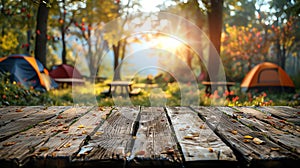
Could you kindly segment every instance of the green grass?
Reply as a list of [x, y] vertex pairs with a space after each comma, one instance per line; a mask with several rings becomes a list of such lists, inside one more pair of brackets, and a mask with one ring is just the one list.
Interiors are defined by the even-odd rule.
[[[129, 105], [152, 106], [166, 106], [197, 105], [206, 106], [215, 105], [238, 106], [252, 106], [275, 105], [279, 105], [296, 106], [300, 105], [300, 98], [296, 94], [274, 93], [260, 93], [252, 94], [240, 92], [239, 86], [237, 85], [232, 88], [233, 92], [221, 95], [215, 93], [211, 95], [205, 94], [205, 90], [203, 85], [198, 86], [200, 92], [196, 92], [190, 88], [192, 88], [190, 84], [183, 84], [180, 88], [178, 83], [160, 83], [148, 85], [143, 83], [137, 83], [133, 86], [137, 88], [142, 88], [141, 94], [130, 97], [129, 102], [119, 95], [113, 98], [101, 96], [101, 92], [108, 89], [105, 83], [93, 84], [87, 82], [85, 85], [62, 89], [58, 89], [43, 93], [38, 92], [32, 89], [27, 89], [15, 83], [11, 83], [7, 81], [7, 78], [1, 76], [0, 85], [0, 95], [1, 97], [0, 106], [11, 105], [45, 105], [49, 106], [54, 105], [75, 105], [73, 104], [84, 105], [111, 106], [118, 105]], [[182, 95], [186, 95], [184, 100], [182, 103]], [[197, 102], [194, 100], [200, 100]]]

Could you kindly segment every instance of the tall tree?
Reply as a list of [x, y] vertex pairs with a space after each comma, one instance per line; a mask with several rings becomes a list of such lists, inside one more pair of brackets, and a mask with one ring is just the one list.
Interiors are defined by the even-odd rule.
[[220, 55], [221, 40], [221, 36], [223, 23], [223, 0], [202, 0], [206, 7], [207, 8], [209, 33], [209, 37], [211, 41], [214, 46], [210, 46], [209, 52], [208, 69], [209, 75], [207, 75], [207, 80], [216, 81], [218, 80], [218, 76], [220, 63], [219, 59], [216, 54]]
[[47, 45], [46, 47], [47, 41], [47, 26], [48, 16], [50, 5], [49, 0], [40, 0], [37, 16], [36, 35], [35, 52], [35, 56], [45, 67], [46, 65], [46, 51]]
[[109, 0], [111, 1], [103, 0], [87, 0], [86, 7], [77, 11], [76, 15], [73, 19], [73, 23], [76, 28], [72, 33], [82, 40], [81, 44], [84, 44], [83, 50], [85, 51], [86, 59], [90, 73], [91, 79], [96, 76], [97, 76], [99, 68], [99, 62], [106, 53], [107, 47], [107, 39], [104, 38], [104, 33], [106, 34], [103, 29], [103, 24], [107, 23], [107, 22], [111, 21], [119, 16], [119, 5], [115, 1]]
[[295, 12], [294, 8], [298, 9], [297, 8], [297, 3], [299, 7], [299, 3], [298, 1], [295, 5], [295, 1], [287, 0], [289, 1], [274, 0], [270, 2], [271, 9], [272, 8], [273, 8], [275, 12], [274, 12], [276, 19], [272, 25], [272, 29], [275, 35], [274, 41], [276, 50], [277, 65], [278, 63], [284, 70], [285, 68], [286, 60], [289, 55], [292, 48], [296, 43], [295, 42], [295, 33], [297, 28], [295, 27], [298, 20], [299, 15], [298, 17], [299, 12]]

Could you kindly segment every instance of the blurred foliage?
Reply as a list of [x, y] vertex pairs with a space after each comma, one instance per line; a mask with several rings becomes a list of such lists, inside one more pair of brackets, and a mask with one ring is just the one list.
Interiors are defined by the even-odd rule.
[[19, 84], [15, 82], [10, 82], [9, 79], [9, 74], [1, 74], [0, 77], [0, 93], [1, 97], [0, 106], [7, 105], [34, 105], [38, 104], [40, 105], [51, 104], [55, 103], [53, 101], [47, 93], [43, 93], [35, 91], [33, 88], [28, 89]]

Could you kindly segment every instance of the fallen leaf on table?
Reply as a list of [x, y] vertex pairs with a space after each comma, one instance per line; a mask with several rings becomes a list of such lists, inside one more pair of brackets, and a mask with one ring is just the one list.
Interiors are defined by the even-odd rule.
[[86, 134], [88, 132], [84, 130], [83, 129], [82, 134]]
[[280, 149], [281, 148], [275, 147], [271, 147], [271, 151], [279, 151]]
[[40, 153], [41, 152], [44, 151], [48, 151], [49, 149], [49, 147], [43, 147], [39, 148]]
[[194, 139], [193, 136], [185, 136], [182, 138], [192, 140]]
[[254, 138], [253, 141], [255, 144], [259, 145], [264, 143], [264, 141], [262, 141], [262, 140], [258, 138]]
[[279, 120], [279, 122], [283, 123], [287, 122], [284, 120]]
[[211, 152], [213, 152], [213, 148], [208, 148], [209, 152], [213, 153]]
[[160, 153], [162, 154], [170, 154], [168, 155], [173, 154], [174, 154], [174, 149], [170, 149], [166, 151], [165, 150]]
[[16, 144], [16, 142], [7, 142], [2, 145], [4, 146], [11, 146]]
[[272, 119], [272, 116], [267, 116], [267, 119]]
[[244, 138], [247, 139], [253, 139], [253, 137], [249, 135], [245, 135]]
[[63, 118], [60, 114], [59, 116], [58, 114], [57, 119], [63, 119]]
[[69, 148], [71, 145], [71, 143], [68, 143], [63, 146], [65, 148]]
[[184, 128], [179, 128], [179, 131], [183, 131], [187, 129]]
[[145, 151], [139, 151], [134, 154], [136, 155], [145, 155]]
[[23, 112], [23, 110], [21, 109], [17, 109], [16, 112]]
[[204, 129], [205, 128], [204, 124], [203, 124], [199, 126], [200, 129]]
[[235, 135], [238, 133], [236, 130], [232, 130], [231, 133]]
[[196, 132], [194, 132], [192, 133], [193, 137], [199, 137], [200, 133]]
[[82, 124], [78, 126], [79, 129], [84, 128], [84, 124], [83, 126]]
[[99, 135], [103, 134], [103, 132], [97, 132], [94, 134]]
[[52, 152], [51, 156], [52, 154], [52, 157], [56, 157], [57, 156], [56, 152]]
[[244, 139], [243, 142], [248, 143], [251, 141], [248, 139]]

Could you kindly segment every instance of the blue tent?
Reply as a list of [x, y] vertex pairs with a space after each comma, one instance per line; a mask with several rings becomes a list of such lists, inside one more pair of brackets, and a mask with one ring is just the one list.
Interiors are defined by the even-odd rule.
[[20, 83], [27, 88], [32, 87], [37, 90], [42, 91], [50, 90], [50, 89], [59, 87], [58, 86], [58, 84], [54, 82], [54, 80], [50, 78], [48, 71], [44, 67], [40, 62], [33, 57], [25, 55], [20, 54], [16, 55], [11, 55], [7, 57], [0, 58], [0, 73], [5, 73], [9, 72], [10, 74], [10, 78], [11, 82], [16, 81], [14, 82]]

